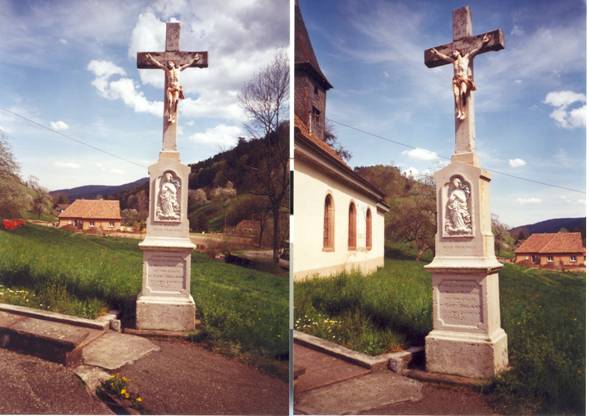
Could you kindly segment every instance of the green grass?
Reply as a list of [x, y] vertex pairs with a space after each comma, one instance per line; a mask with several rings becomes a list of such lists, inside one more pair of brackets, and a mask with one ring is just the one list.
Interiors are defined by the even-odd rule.
[[[500, 273], [501, 316], [502, 326], [508, 334], [509, 354], [511, 370], [486, 387], [501, 408], [509, 413], [563, 413], [574, 414], [583, 413], [585, 404], [585, 275], [526, 269], [507, 263]], [[413, 345], [423, 344], [425, 335], [431, 330], [431, 276], [422, 269], [424, 264], [413, 261], [387, 259], [384, 268], [369, 276], [342, 275], [331, 278], [309, 280], [295, 284], [295, 328], [326, 339], [330, 339], [356, 350], [375, 355]]]
[[[9, 232], [0, 230], [0, 283], [5, 288], [26, 290], [27, 295], [10, 293], [4, 297], [0, 293], [0, 301], [28, 305], [92, 318], [109, 307], [121, 310], [127, 320], [134, 319], [136, 297], [141, 288], [142, 254], [138, 248], [138, 240], [96, 237], [72, 234], [64, 231], [37, 226], [28, 225], [20, 229]], [[203, 323], [202, 329], [195, 337], [222, 351], [250, 357], [266, 366], [272, 366], [279, 360], [278, 367], [285, 367], [284, 362], [288, 357], [288, 279], [212, 260], [202, 254], [192, 253], [191, 291], [196, 303], [198, 317]]]
[[431, 328], [431, 275], [423, 270], [423, 264], [410, 260], [387, 260], [383, 268], [369, 276], [363, 277], [357, 274], [343, 274], [327, 279], [312, 279], [295, 284], [295, 328], [340, 343], [352, 349], [374, 355], [389, 351], [396, 351], [412, 345], [423, 343], [423, 339]]

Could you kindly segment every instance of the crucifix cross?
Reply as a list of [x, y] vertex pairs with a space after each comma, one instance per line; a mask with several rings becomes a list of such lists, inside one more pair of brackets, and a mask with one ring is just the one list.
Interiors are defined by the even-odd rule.
[[453, 42], [424, 50], [424, 57], [425, 65], [430, 68], [452, 63], [454, 68], [454, 73], [452, 85], [455, 102], [455, 134], [456, 138], [455, 155], [463, 155], [467, 157], [462, 160], [469, 160], [474, 164], [475, 157], [474, 153], [475, 143], [474, 98], [471, 92], [477, 90], [474, 82], [473, 61], [475, 56], [482, 53], [504, 49], [504, 38], [502, 30], [498, 29], [478, 35], [472, 35], [472, 25], [470, 8], [466, 6], [453, 11]]
[[184, 99], [184, 94], [183, 89], [179, 81], [179, 72], [190, 67], [195, 67], [204, 68], [208, 67], [208, 52], [187, 52], [179, 50], [180, 23], [166, 23], [166, 47], [164, 52], [137, 52], [137, 67], [141, 69], [163, 69], [165, 73], [164, 102], [163, 141], [163, 151], [176, 151], [176, 132], [178, 103], [180, 99]]

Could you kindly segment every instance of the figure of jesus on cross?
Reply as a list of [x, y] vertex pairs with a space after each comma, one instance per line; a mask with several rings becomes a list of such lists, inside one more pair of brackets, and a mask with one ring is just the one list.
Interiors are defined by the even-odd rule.
[[182, 86], [179, 81], [179, 73], [185, 69], [192, 67], [204, 68], [208, 67], [208, 52], [185, 52], [179, 50], [180, 23], [176, 22], [166, 23], [166, 37], [165, 42], [166, 46], [164, 52], [137, 52], [137, 67], [143, 69], [163, 69], [165, 74], [164, 105], [163, 151], [176, 151], [176, 131], [178, 108], [178, 103], [180, 99], [184, 99], [184, 91]]
[[425, 65], [430, 68], [452, 63], [454, 71], [452, 82], [452, 88], [455, 105], [455, 119], [456, 141], [455, 154], [473, 154], [475, 142], [473, 96], [472, 92], [476, 90], [474, 79], [473, 62], [476, 55], [491, 51], [497, 51], [504, 48], [504, 41], [503, 32], [499, 29], [479, 35], [473, 35], [470, 8], [466, 6], [453, 11], [453, 42], [424, 50]]
[[470, 66], [471, 57], [473, 57], [480, 52], [484, 45], [490, 41], [489, 36], [485, 33], [479, 46], [463, 55], [459, 50], [453, 50], [451, 56], [446, 55], [433, 48], [431, 50], [433, 54], [448, 62], [453, 64], [454, 70], [454, 76], [452, 81], [456, 112], [456, 117], [461, 120], [466, 118], [464, 108], [468, 94], [472, 91], [476, 90], [472, 72]]
[[159, 68], [163, 69], [165, 72], [167, 89], [166, 91], [168, 118], [168, 123], [174, 123], [176, 120], [176, 115], [178, 107], [178, 99], [184, 99], [183, 89], [179, 81], [179, 72], [189, 67], [193, 64], [199, 62], [201, 58], [197, 52], [191, 61], [183, 65], [177, 66], [174, 61], [170, 60], [165, 65], [157, 60], [149, 53], [146, 54], [147, 59]]

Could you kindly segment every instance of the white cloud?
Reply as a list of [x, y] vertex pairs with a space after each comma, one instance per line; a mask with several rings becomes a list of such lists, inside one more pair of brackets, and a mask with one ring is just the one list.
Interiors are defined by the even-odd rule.
[[62, 130], [66, 130], [69, 128], [68, 124], [60, 120], [56, 121], [54, 121], [50, 122], [50, 126], [55, 130], [61, 131]]
[[523, 205], [530, 204], [538, 204], [542, 203], [542, 199], [535, 197], [518, 197], [516, 200], [516, 202]]
[[[144, 96], [143, 92], [137, 90], [132, 79], [125, 77], [126, 73], [123, 69], [110, 61], [98, 60], [93, 60], [88, 64], [87, 69], [97, 77], [92, 81], [92, 85], [98, 90], [99, 95], [106, 99], [115, 100], [121, 99], [127, 106], [132, 108], [137, 112], [144, 112], [159, 116], [163, 115], [163, 103], [156, 101], [150, 101]], [[116, 79], [111, 79], [116, 76], [120, 76]]]
[[[182, 73], [181, 80], [186, 98], [179, 106], [181, 119], [209, 117], [220, 118], [240, 123], [245, 121], [245, 115], [237, 101], [238, 94], [243, 85], [272, 60], [279, 51], [287, 52], [289, 40], [288, 26], [289, 20], [288, 1], [258, 1], [226, 0], [221, 8], [216, 0], [187, 1], [183, 0], [157, 0], [148, 5], [144, 3], [142, 9], [136, 13], [135, 24], [127, 37], [129, 58], [134, 60], [138, 51], [163, 51], [165, 47], [165, 21], [182, 21], [180, 44], [181, 50], [209, 51], [209, 68], [192, 68]], [[163, 96], [164, 74], [160, 69], [143, 69], [138, 71], [140, 85], [130, 80], [135, 76], [125, 74], [124, 70], [112, 62], [93, 60], [87, 69], [96, 75], [92, 83], [102, 97], [113, 100], [120, 99], [128, 106], [139, 112], [146, 112], [161, 117], [163, 103], [150, 101], [145, 97], [145, 86], [155, 87]]]
[[562, 91], [554, 91], [547, 94], [544, 103], [549, 104], [556, 107], [567, 106], [576, 102], [585, 102], [586, 98], [584, 94], [575, 92], [568, 90], [564, 90]]
[[440, 159], [436, 152], [421, 148], [414, 148], [416, 149], [406, 150], [401, 153], [407, 156], [411, 159], [415, 160], [430, 161], [435, 161]]
[[54, 165], [61, 168], [75, 169], [79, 169], [81, 167], [78, 163], [70, 162], [63, 162], [58, 161], [54, 162]]
[[201, 144], [216, 145], [224, 147], [234, 146], [237, 142], [239, 137], [243, 132], [241, 128], [237, 126], [220, 124], [203, 132], [199, 132], [192, 135], [190, 139]]
[[401, 172], [404, 176], [408, 177], [412, 177], [418, 179], [422, 178], [422, 177], [431, 175], [432, 171], [429, 169], [420, 169], [413, 167], [407, 167], [409, 168], [402, 169]]
[[509, 159], [509, 163], [510, 167], [515, 168], [521, 167], [526, 165], [528, 163], [524, 160], [519, 158], [514, 158], [516, 159]]
[[[545, 98], [544, 103], [556, 108], [551, 112], [550, 117], [554, 119], [559, 126], [565, 128], [578, 128], [585, 127], [586, 123], [586, 103], [585, 105], [586, 98], [584, 94], [568, 90], [564, 90], [560, 91], [553, 91], [548, 93]], [[574, 109], [572, 105], [579, 103]]]

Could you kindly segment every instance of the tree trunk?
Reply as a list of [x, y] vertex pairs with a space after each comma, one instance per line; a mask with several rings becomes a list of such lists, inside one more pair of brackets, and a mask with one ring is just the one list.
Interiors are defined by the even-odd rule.
[[278, 265], [279, 259], [280, 237], [280, 205], [272, 207], [273, 221], [273, 263]]

